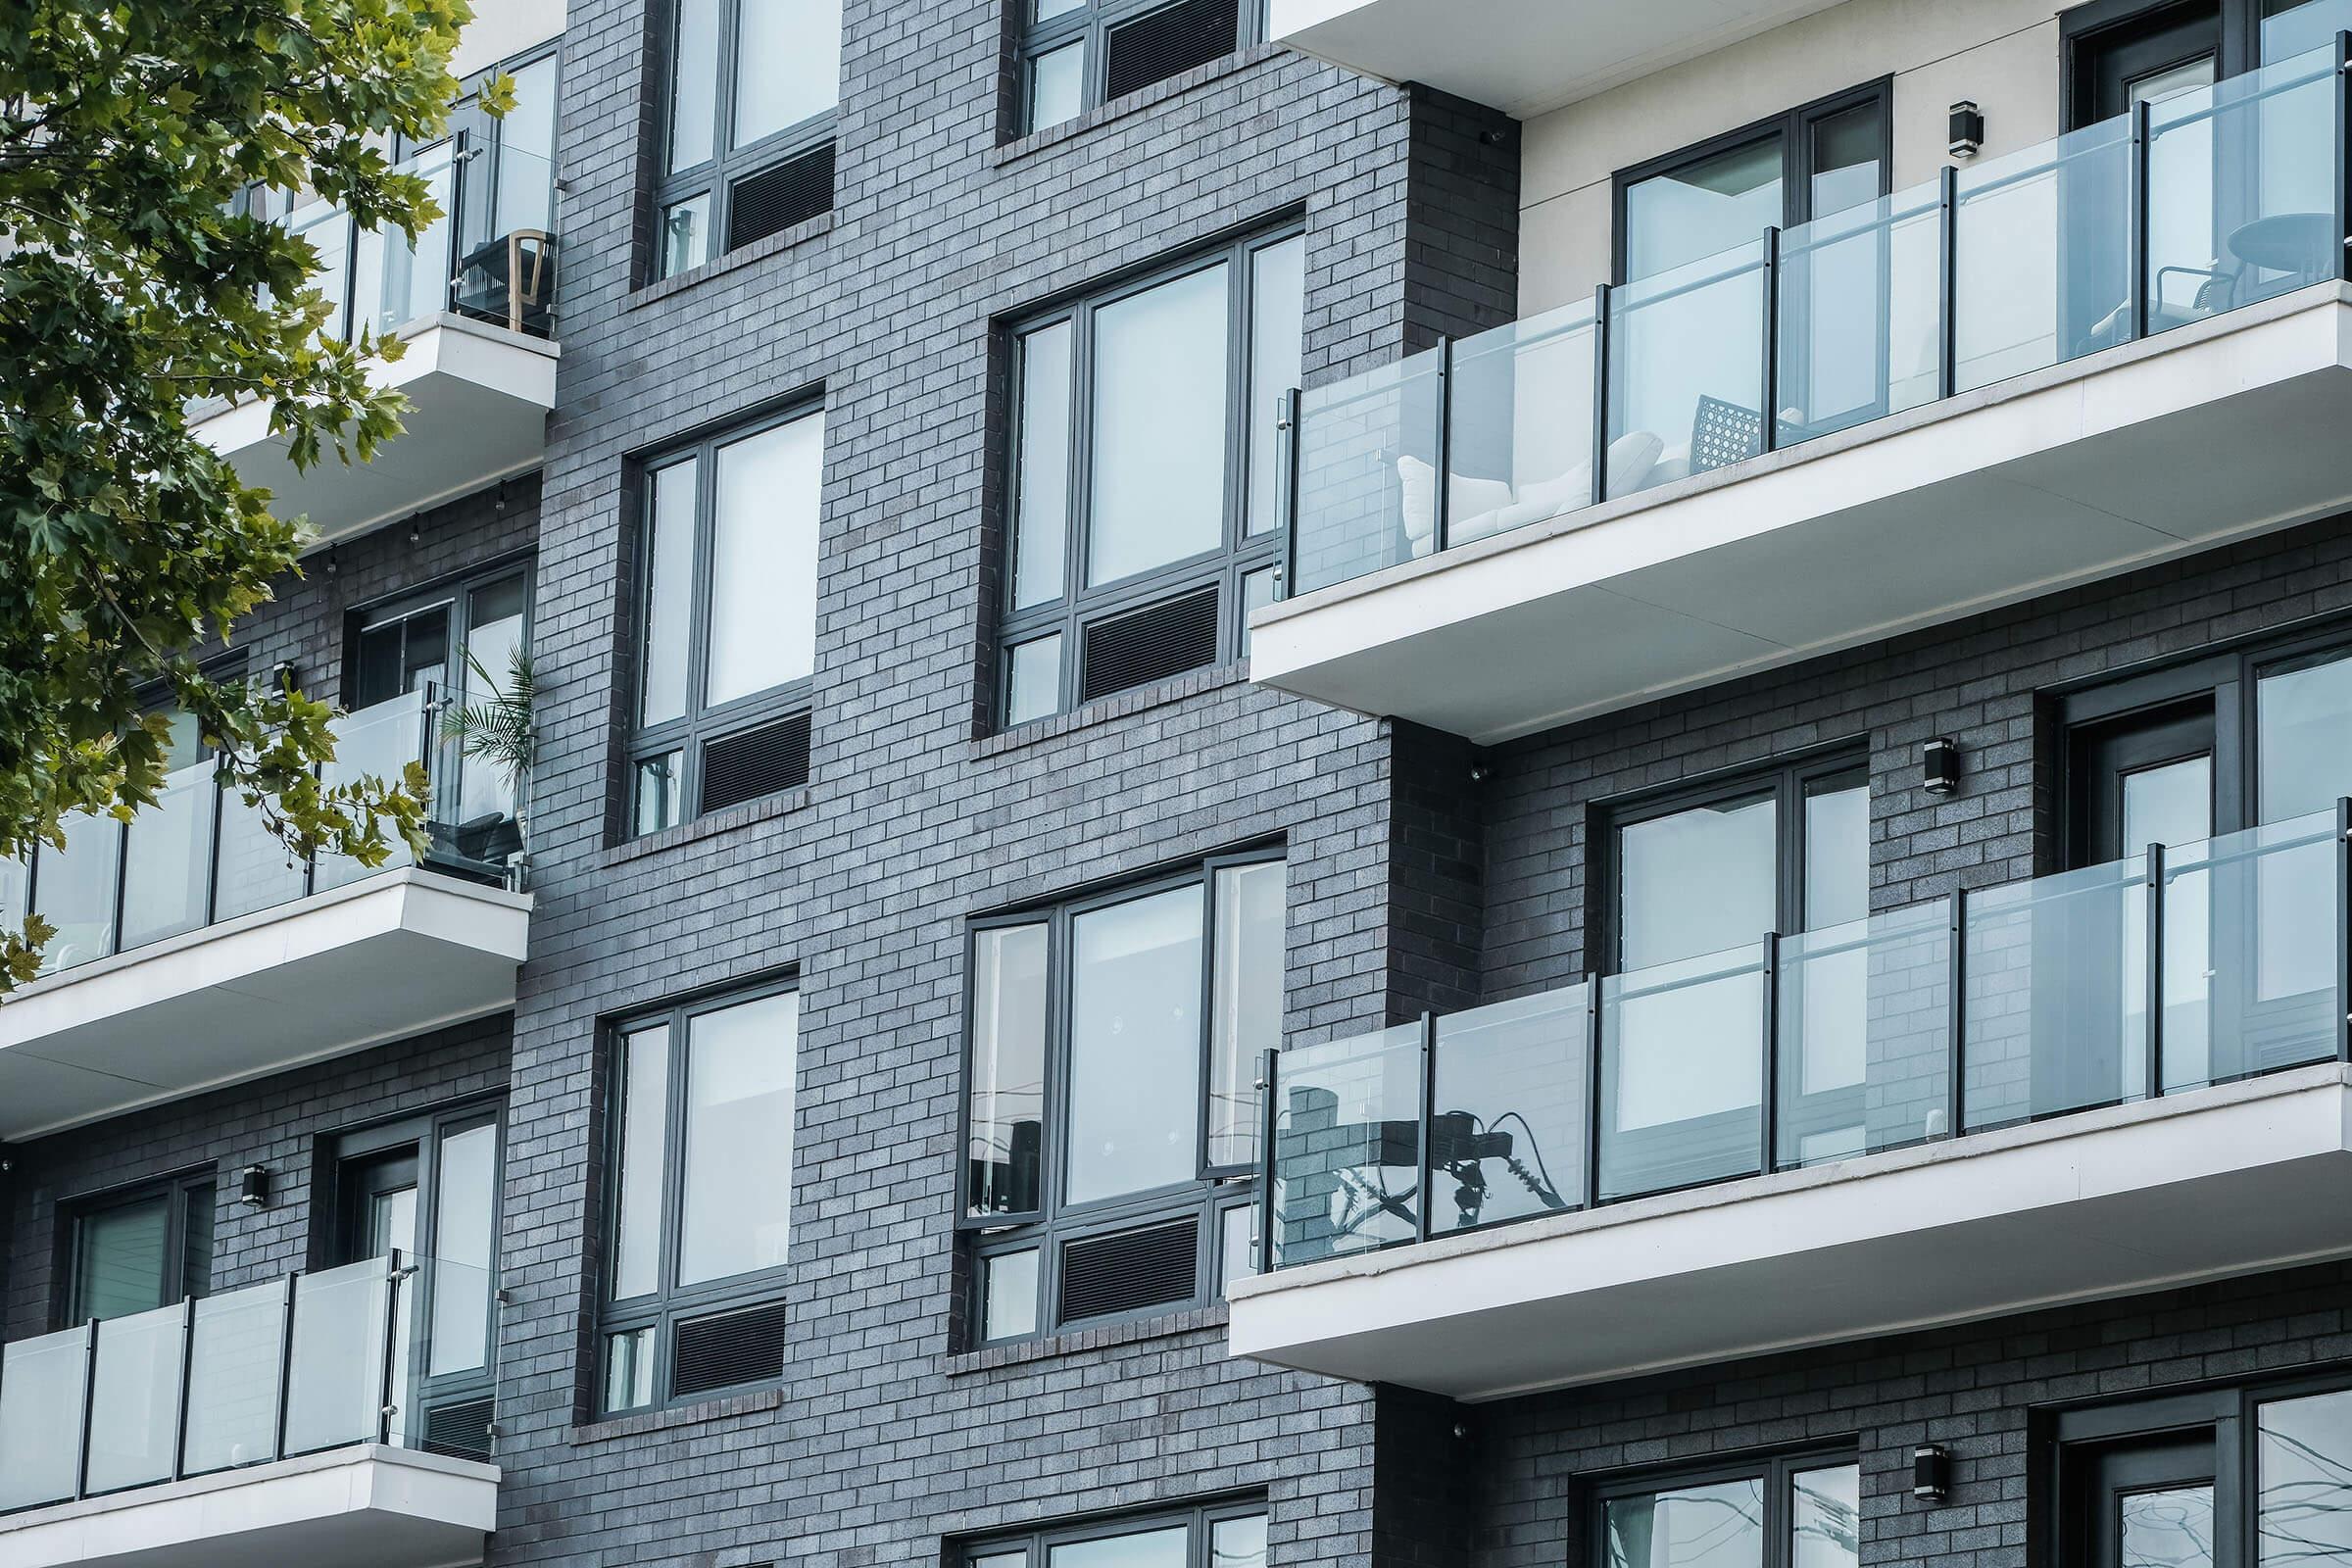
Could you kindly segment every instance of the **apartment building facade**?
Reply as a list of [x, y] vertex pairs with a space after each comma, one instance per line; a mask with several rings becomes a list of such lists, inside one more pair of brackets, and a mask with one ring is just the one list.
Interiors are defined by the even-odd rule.
[[[291, 472], [254, 407], [199, 411], [207, 437], [314, 518], [320, 544], [219, 660], [342, 705], [341, 769], [429, 768], [432, 853], [387, 868], [290, 864], [192, 745], [164, 804], [7, 872], [0, 901], [61, 927], [48, 974], [0, 1007], [0, 1564], [283, 1562], [1143, 1568], [2352, 1563], [2352, 481], [2343, 4], [1492, 0], [519, 0], [480, 7], [460, 74], [513, 74], [516, 110], [396, 154], [437, 182], [450, 218], [411, 245], [363, 234], [321, 203], [253, 194], [316, 242], [340, 319], [403, 334], [411, 432], [368, 468]], [[462, 714], [520, 700], [525, 651], [536, 755], [516, 776], [466, 744]]]

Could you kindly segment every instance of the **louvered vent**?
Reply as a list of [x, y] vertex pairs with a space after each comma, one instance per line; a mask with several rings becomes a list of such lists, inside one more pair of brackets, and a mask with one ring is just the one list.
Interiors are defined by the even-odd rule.
[[1069, 1242], [1062, 1251], [1060, 1317], [1065, 1322], [1124, 1313], [1191, 1301], [1197, 1290], [1197, 1220], [1188, 1218], [1142, 1229]]
[[671, 1393], [681, 1396], [710, 1390], [775, 1380], [782, 1374], [786, 1307], [780, 1302], [679, 1323], [676, 1329]]
[[493, 1400], [487, 1396], [429, 1406], [424, 1415], [423, 1445], [429, 1451], [486, 1460], [493, 1452], [491, 1425], [494, 1418]]
[[806, 784], [809, 768], [810, 717], [805, 711], [710, 741], [704, 748], [700, 809], [705, 813]]
[[734, 183], [730, 193], [727, 250], [739, 248], [830, 211], [833, 204], [836, 151], [830, 142]]
[[1107, 34], [1105, 97], [1114, 99], [1233, 52], [1238, 42], [1238, 0], [1179, 0], [1172, 4], [1111, 29]]
[[1094, 622], [1085, 627], [1080, 702], [1163, 680], [1213, 663], [1217, 656], [1218, 589], [1213, 585], [1160, 603]]

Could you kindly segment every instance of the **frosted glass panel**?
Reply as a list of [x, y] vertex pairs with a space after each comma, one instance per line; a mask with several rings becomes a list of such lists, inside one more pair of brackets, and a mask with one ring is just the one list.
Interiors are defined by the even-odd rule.
[[1114, 581], [1217, 548], [1223, 537], [1228, 383], [1228, 267], [1220, 264], [1103, 308], [1095, 318], [1093, 469], [1088, 580], [1091, 585]]
[[695, 1016], [691, 1021], [685, 1114], [679, 1279], [684, 1286], [775, 1266], [785, 1262], [790, 1205], [799, 995], [790, 992]]
[[818, 509], [820, 504], [824, 418], [815, 414], [721, 448], [717, 454], [713, 560], [710, 577], [709, 669], [706, 708], [809, 676], [813, 668]]

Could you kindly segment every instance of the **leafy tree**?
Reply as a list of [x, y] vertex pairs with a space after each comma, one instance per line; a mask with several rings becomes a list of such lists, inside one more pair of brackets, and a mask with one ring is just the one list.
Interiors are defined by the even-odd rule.
[[[310, 192], [341, 204], [363, 225], [415, 233], [439, 215], [422, 180], [393, 172], [381, 150], [392, 133], [424, 140], [440, 134], [458, 86], [448, 68], [468, 0], [0, 0], [0, 859], [25, 857], [76, 810], [126, 818], [155, 798], [166, 769], [166, 724], [145, 700], [161, 687], [228, 757], [223, 775], [298, 856], [329, 851], [378, 865], [399, 840], [421, 846], [423, 773], [321, 788], [316, 766], [332, 756], [331, 708], [293, 689], [206, 679], [196, 657], [271, 595], [271, 580], [296, 567], [305, 534], [192, 432], [188, 409], [208, 399], [265, 399], [297, 466], [364, 460], [400, 429], [403, 397], [368, 381], [366, 360], [397, 355], [397, 342], [322, 340], [329, 304], [310, 283], [317, 254], [282, 227], [236, 212], [248, 187]], [[31, 977], [49, 929], [34, 918], [0, 934], [0, 993]]]

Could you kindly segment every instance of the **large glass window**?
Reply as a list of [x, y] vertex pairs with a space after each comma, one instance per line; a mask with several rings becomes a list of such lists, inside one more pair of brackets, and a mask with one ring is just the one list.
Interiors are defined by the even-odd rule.
[[841, 0], [674, 0], [668, 57], [667, 111], [656, 206], [658, 237], [657, 275], [669, 276], [830, 209], [833, 177], [833, 143], [841, 74]]
[[67, 1204], [69, 1252], [61, 1323], [67, 1327], [144, 1312], [209, 1291], [217, 1190], [213, 1173], [206, 1171]]
[[1267, 1568], [1268, 1520], [1262, 1502], [1231, 1504], [990, 1538], [965, 1544], [950, 1556], [955, 1568]]
[[1845, 1459], [1817, 1456], [1756, 1462], [1665, 1481], [1635, 1480], [1602, 1489], [1595, 1500], [1600, 1548], [1594, 1560], [1615, 1568], [1852, 1568], [1859, 1562], [1859, 1465]]
[[1230, 1191], [1256, 1155], [1258, 1054], [1279, 1041], [1285, 951], [1284, 863], [1264, 853], [1219, 859], [1182, 877], [980, 926], [972, 935], [964, 1224], [975, 1232], [973, 1339], [1010, 1339], [1069, 1321], [1173, 1307], [1214, 1295], [1221, 1275], [1231, 1272], [1228, 1227], [1247, 1223], [1247, 1194]]
[[723, 807], [800, 785], [807, 779], [811, 676], [813, 672], [824, 432], [823, 413], [808, 411], [747, 432], [731, 432], [649, 465], [643, 498], [636, 731], [631, 820], [634, 833], [650, 833]]
[[1232, 0], [1005, 0], [1021, 21], [1021, 130], [1041, 129], [1231, 53], [1237, 46], [1253, 40], [1260, 7]]
[[1240, 655], [1251, 583], [1280, 560], [1274, 502], [1274, 416], [1282, 389], [1297, 383], [1302, 331], [1304, 238], [1295, 234], [1250, 241], [1025, 324], [1013, 338], [1016, 390], [1001, 717], [1009, 725]]
[[606, 1120], [611, 1222], [604, 1327], [604, 1406], [624, 1409], [775, 1379], [781, 1370], [783, 1316], [778, 1298], [789, 1241], [800, 998], [793, 989], [686, 1006], [629, 1024], [617, 1033]]

